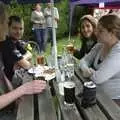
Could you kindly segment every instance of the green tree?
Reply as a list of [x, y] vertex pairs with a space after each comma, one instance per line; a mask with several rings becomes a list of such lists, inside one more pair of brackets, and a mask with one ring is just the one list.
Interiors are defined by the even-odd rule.
[[68, 33], [69, 28], [68, 30], [69, 24], [69, 9], [68, 0], [64, 0], [62, 1], [58, 4], [56, 4], [56, 8], [57, 7], [59, 11], [60, 19], [57, 32], [57, 37], [59, 38], [64, 37], [69, 34]]
[[[23, 18], [24, 19], [25, 27], [24, 39], [31, 39], [29, 40], [33, 39], [32, 26], [31, 22], [30, 21], [31, 14], [33, 6], [32, 4], [19, 4], [15, 2], [17, 1], [13, 0], [11, 4], [9, 5], [8, 6], [8, 11], [9, 15], [17, 15]], [[68, 0], [61, 0], [61, 2], [60, 3], [56, 3], [55, 5], [58, 9], [60, 16], [59, 26], [57, 32], [57, 38], [60, 38], [65, 36], [66, 34], [67, 32], [68, 34], [68, 13], [69, 15], [68, 11], [69, 13], [68, 8]], [[47, 5], [43, 5], [44, 8]]]

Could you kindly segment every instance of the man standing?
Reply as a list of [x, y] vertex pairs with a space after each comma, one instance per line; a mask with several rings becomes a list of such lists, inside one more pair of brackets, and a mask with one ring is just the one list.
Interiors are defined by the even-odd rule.
[[31, 56], [32, 55], [28, 55], [28, 54], [24, 48], [22, 46], [19, 40], [20, 40], [23, 35], [24, 29], [24, 23], [22, 19], [20, 17], [16, 16], [11, 16], [10, 18], [9, 16], [8, 29], [8, 35], [5, 42], [3, 44], [3, 48], [2, 50], [3, 54], [4, 70], [5, 73], [9, 80], [12, 80], [13, 74], [14, 76], [14, 71], [16, 66], [23, 67], [21, 68], [27, 69], [31, 66], [30, 62], [28, 60]]
[[44, 15], [46, 19], [47, 35], [47, 39], [49, 35], [49, 37], [51, 42], [51, 46], [53, 46], [53, 40], [52, 27], [52, 7], [53, 9], [53, 26], [56, 30], [58, 26], [59, 16], [58, 10], [55, 6], [54, 8], [52, 3], [48, 3], [47, 6], [47, 8], [45, 8], [44, 13]]

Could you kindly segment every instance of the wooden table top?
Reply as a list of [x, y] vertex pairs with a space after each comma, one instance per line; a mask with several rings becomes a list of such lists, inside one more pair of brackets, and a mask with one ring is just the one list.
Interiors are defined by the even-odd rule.
[[[39, 115], [38, 116], [40, 117], [38, 118], [37, 119], [40, 120], [57, 120], [57, 117], [54, 105], [52, 98], [52, 96], [50, 90], [49, 84], [47, 84], [47, 89], [42, 93], [38, 95], [38, 101], [37, 99], [38, 103], [37, 102], [38, 106], [38, 110], [37, 110]], [[35, 113], [34, 112], [34, 96], [32, 95], [27, 95], [29, 96], [24, 96], [22, 101], [20, 103], [18, 107], [17, 120], [36, 120], [36, 119], [36, 116], [34, 116], [38, 114]], [[26, 72], [24, 71], [17, 71], [17, 76], [23, 80], [23, 84], [24, 83], [28, 81], [31, 81], [33, 77]]]

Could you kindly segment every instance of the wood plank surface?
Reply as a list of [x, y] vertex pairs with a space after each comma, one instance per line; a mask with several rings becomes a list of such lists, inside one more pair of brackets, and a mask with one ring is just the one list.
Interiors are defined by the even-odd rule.
[[[28, 95], [30, 96], [26, 96], [22, 97], [22, 99], [19, 104], [18, 109], [17, 116], [17, 120], [34, 120], [34, 108], [33, 99], [33, 95]], [[32, 77], [26, 73], [27, 72], [20, 70], [22, 71], [17, 71], [16, 75], [18, 75], [16, 76], [20, 78], [18, 79], [22, 79], [23, 83], [27, 82], [32, 80]]]
[[38, 105], [39, 109], [38, 107], [39, 111], [39, 120], [57, 120], [57, 117], [54, 104], [53, 105], [53, 100], [51, 95], [49, 85], [48, 85], [46, 90], [42, 93], [39, 95], [38, 96]]
[[[108, 120], [120, 120], [120, 107], [111, 100], [113, 99], [111, 99], [105, 94], [103, 90], [98, 90], [96, 94], [97, 104], [102, 112], [104, 113]], [[78, 69], [75, 69], [76, 76], [82, 81], [80, 82], [83, 82], [87, 80], [84, 78], [83, 77]]]
[[60, 109], [62, 114], [63, 119], [66, 120], [83, 120], [77, 109], [75, 104], [74, 103], [72, 107], [68, 106], [67, 107], [64, 103], [64, 96], [60, 95], [59, 92], [58, 85], [55, 81], [53, 84], [53, 85], [55, 89], [59, 104]]
[[21, 101], [18, 107], [17, 118], [17, 120], [34, 120], [34, 114], [33, 110], [34, 112], [33, 100], [33, 96], [25, 96], [27, 97], [23, 97], [22, 102]]
[[112, 100], [107, 98], [110, 98], [105, 94], [103, 93], [105, 92], [101, 92], [99, 91], [98, 95], [97, 93], [97, 98], [98, 104], [102, 110], [108, 118], [110, 120], [120, 120], [120, 107]]
[[64, 103], [64, 97], [62, 96], [60, 96], [59, 99], [61, 111], [63, 116], [64, 120], [83, 120], [77, 109], [75, 104], [72, 105], [74, 106], [66, 106]]
[[[104, 114], [100, 109], [98, 105], [97, 104], [87, 108], [86, 109], [81, 106], [81, 97], [76, 97], [76, 104], [80, 112], [85, 120], [108, 120], [106, 116]], [[75, 82], [79, 83], [79, 87], [81, 88], [83, 86], [79, 79], [75, 76], [74, 79]]]

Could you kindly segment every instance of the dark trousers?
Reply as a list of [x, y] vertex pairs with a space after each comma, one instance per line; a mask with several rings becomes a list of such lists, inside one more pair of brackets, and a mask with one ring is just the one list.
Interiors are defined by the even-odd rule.
[[46, 39], [48, 40], [49, 39], [51, 43], [51, 46], [53, 46], [53, 38], [52, 27], [47, 27], [46, 30]]
[[39, 46], [40, 52], [45, 51], [45, 29], [43, 28], [39, 29], [35, 29], [34, 32], [36, 40]]

